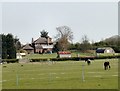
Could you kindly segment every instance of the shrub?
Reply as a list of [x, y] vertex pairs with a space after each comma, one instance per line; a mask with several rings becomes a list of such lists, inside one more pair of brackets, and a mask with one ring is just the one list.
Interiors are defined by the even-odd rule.
[[116, 58], [120, 58], [120, 55], [116, 55], [112, 56], [102, 56], [98, 57], [92, 56], [78, 57], [74, 57], [62, 58], [51, 58], [47, 59], [49, 58], [39, 59], [31, 59], [30, 63], [31, 62], [37, 62], [50, 61], [48, 60], [53, 61], [77, 61], [89, 59], [91, 60], [98, 59], [105, 59], [109, 58], [107, 59]]
[[42, 59], [40, 58], [38, 59], [31, 59], [30, 63], [31, 62], [38, 62], [46, 61], [50, 60], [46, 58]]
[[99, 56], [94, 58], [97, 59], [106, 59], [109, 58], [107, 59], [116, 58], [120, 58], [120, 55], [111, 55], [107, 56]]
[[2, 62], [13, 63], [18, 63], [19, 60], [17, 59], [2, 59]]
[[54, 58], [46, 59], [48, 58], [44, 59], [31, 59], [30, 63], [31, 62], [36, 62], [49, 61], [47, 60], [54, 61], [74, 61], [85, 60], [87, 58], [88, 59], [92, 59], [90, 60], [94, 59], [94, 57], [81, 57], [83, 58], [77, 57], [68, 57], [66, 58]]

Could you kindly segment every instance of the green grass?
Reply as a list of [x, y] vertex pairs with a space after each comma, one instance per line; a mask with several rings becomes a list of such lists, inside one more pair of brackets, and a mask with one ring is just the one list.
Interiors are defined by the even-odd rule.
[[120, 55], [120, 53], [114, 53], [116, 54], [110, 53], [98, 53], [98, 56], [111, 56]]
[[[52, 58], [56, 58], [57, 57], [57, 53], [54, 53], [50, 54], [29, 54], [24, 57], [25, 58], [31, 59], [44, 58], [42, 59], [47, 58], [49, 58], [47, 59]], [[73, 57], [77, 57], [79, 53], [80, 58], [81, 57], [88, 56], [97, 56], [95, 54], [89, 53], [84, 53], [76, 52], [72, 52], [71, 55]], [[112, 54], [107, 53], [105, 54], [99, 54], [99, 56], [115, 56]], [[115, 55], [120, 55], [117, 53], [115, 53]]]
[[32, 59], [36, 58], [34, 59], [41, 58], [56, 58], [57, 57], [57, 53], [53, 53], [51, 54], [29, 54], [24, 57], [25, 58]]
[[[57, 62], [52, 64], [51, 62], [37, 63], [26, 63], [22, 64], [18, 63], [10, 64], [5, 64], [2, 66], [6, 65], [8, 67], [3, 67], [2, 80], [3, 81], [2, 83], [3, 89], [117, 89], [118, 87], [118, 60], [116, 59], [110, 59], [111, 67], [111, 69], [109, 70], [104, 70], [103, 68], [103, 64], [105, 60], [96, 60], [92, 61], [92, 64], [88, 66], [85, 62], [81, 61], [71, 61]], [[86, 81], [83, 81], [82, 76], [82, 65], [84, 65], [84, 80]], [[22, 65], [24, 66], [21, 66]]]
[[[57, 57], [57, 53], [53, 53], [51, 54], [29, 54], [23, 58], [33, 59], [42, 58], [56, 58]], [[93, 56], [93, 54], [87, 53], [80, 53], [78, 54], [82, 57], [87, 56]], [[77, 57], [78, 53], [71, 53], [72, 58], [73, 57]]]

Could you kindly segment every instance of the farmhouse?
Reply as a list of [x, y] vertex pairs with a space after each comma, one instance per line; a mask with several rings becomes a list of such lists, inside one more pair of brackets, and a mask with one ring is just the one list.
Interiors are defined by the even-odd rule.
[[40, 37], [36, 40], [32, 42], [33, 46], [34, 46], [34, 50], [36, 50], [33, 52], [41, 54], [42, 53], [52, 53], [53, 45], [52, 38], [51, 38], [48, 36], [47, 38], [43, 37]]
[[115, 51], [110, 47], [106, 47], [102, 48], [97, 48], [96, 53], [115, 53]]
[[45, 53], [52, 53], [53, 45], [52, 38], [50, 38], [49, 35], [46, 39], [45, 37], [40, 37], [34, 41], [32, 37], [32, 43], [30, 44], [26, 44], [22, 49], [27, 51], [29, 53], [27, 54], [36, 53], [40, 53], [38, 54]]

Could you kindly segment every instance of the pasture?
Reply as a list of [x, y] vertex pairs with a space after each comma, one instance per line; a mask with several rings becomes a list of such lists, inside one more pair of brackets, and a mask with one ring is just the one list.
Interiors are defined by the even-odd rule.
[[[32, 59], [43, 58], [43, 59], [46, 58], [56, 58], [57, 57], [57, 53], [54, 53], [50, 54], [27, 54], [24, 58]], [[76, 52], [72, 52], [71, 55], [73, 57], [77, 57], [77, 56], [79, 53], [81, 57], [88, 56], [96, 56], [94, 54], [88, 53], [84, 53]]]
[[[2, 81], [0, 81], [2, 84], [2, 89], [118, 89], [118, 59], [103, 59], [101, 60], [95, 60], [91, 61], [91, 65], [88, 66], [84, 61], [69, 61], [51, 62], [32, 63], [22, 63], [4, 64], [0, 65], [1, 66], [3, 66], [2, 71]], [[111, 69], [109, 70], [104, 70], [103, 65], [103, 64], [105, 61], [109, 61], [111, 66]]]

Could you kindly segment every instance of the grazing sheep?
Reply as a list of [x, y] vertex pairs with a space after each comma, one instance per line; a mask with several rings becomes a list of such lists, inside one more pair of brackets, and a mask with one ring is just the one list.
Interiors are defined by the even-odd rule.
[[88, 58], [87, 64], [90, 65], [91, 63], [91, 62]]
[[85, 63], [86, 61], [89, 66], [91, 64], [91, 60], [89, 59], [85, 59]]

